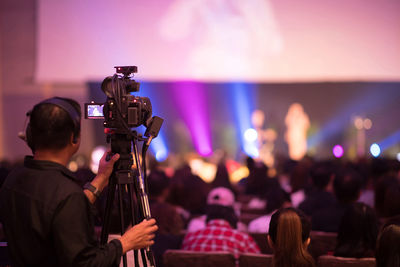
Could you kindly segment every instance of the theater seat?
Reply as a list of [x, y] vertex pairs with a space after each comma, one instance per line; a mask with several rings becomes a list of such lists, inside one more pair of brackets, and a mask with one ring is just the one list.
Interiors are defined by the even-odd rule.
[[319, 257], [317, 263], [318, 267], [375, 267], [376, 263], [375, 258], [351, 258], [337, 257], [328, 255], [324, 255]]
[[319, 256], [328, 254], [328, 252], [333, 252], [335, 248], [336, 245], [337, 233], [324, 232], [316, 231], [311, 231], [310, 235], [311, 241], [308, 250], [312, 256], [313, 256], [316, 260]]
[[273, 255], [263, 254], [244, 253], [239, 256], [239, 267], [254, 267], [258, 266], [267, 267], [272, 266], [272, 263]]
[[163, 254], [163, 259], [164, 267], [222, 267], [235, 267], [235, 259], [232, 253], [226, 252], [201, 252], [181, 250], [168, 250]]
[[267, 233], [253, 233], [249, 232], [248, 234], [252, 237], [259, 247], [261, 251], [261, 253], [266, 254], [273, 254], [273, 250], [270, 247], [267, 240]]
[[11, 262], [9, 256], [7, 244], [7, 242], [0, 242], [0, 267], [9, 266], [11, 266]]

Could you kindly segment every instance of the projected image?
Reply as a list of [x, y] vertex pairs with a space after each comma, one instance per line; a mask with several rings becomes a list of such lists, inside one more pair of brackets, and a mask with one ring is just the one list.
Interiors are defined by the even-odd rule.
[[400, 1], [388, 0], [383, 5], [379, 1], [365, 0], [329, 1], [308, 0], [300, 2], [263, 0], [148, 0], [144, 1], [132, 0], [62, 1], [38, 0], [37, 46], [37, 57], [36, 80], [55, 82], [84, 82], [90, 80], [100, 80], [109, 75], [114, 65], [138, 65], [138, 79], [149, 81], [161, 81], [250, 82], [255, 83], [275, 81], [280, 82], [358, 80], [397, 80], [400, 76], [400, 36], [398, 32], [400, 25]]
[[170, 5], [161, 21], [160, 28], [160, 34], [166, 41], [177, 42], [185, 41], [191, 44], [188, 61], [189, 68], [195, 78], [212, 79], [242, 79], [246, 77], [263, 77], [268, 69], [268, 56], [278, 55], [282, 47], [282, 42], [269, 0], [250, 0], [246, 1], [226, 0], [175, 0]]

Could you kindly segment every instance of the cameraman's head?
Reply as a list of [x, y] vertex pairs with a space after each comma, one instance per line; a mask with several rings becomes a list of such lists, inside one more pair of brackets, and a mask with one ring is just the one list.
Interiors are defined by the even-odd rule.
[[79, 147], [80, 141], [80, 123], [81, 111], [80, 106], [75, 100], [64, 98], [55, 97], [43, 101], [34, 106], [34, 107], [30, 114], [30, 121], [28, 126], [26, 135], [28, 144], [34, 153], [38, 150], [48, 150], [55, 151], [63, 149], [69, 145], [71, 145], [75, 153]]

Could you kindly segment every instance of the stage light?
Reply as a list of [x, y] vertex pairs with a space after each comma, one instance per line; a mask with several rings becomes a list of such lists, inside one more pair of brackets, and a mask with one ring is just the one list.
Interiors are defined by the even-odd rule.
[[250, 128], [246, 130], [244, 134], [244, 137], [247, 142], [255, 142], [257, 139], [258, 135], [256, 130], [252, 128]]
[[391, 134], [391, 135], [380, 141], [379, 142], [381, 150], [384, 151], [394, 146], [400, 142], [400, 130], [399, 130], [395, 132]]
[[[151, 83], [143, 82], [141, 84], [141, 90], [138, 92], [134, 92], [133, 96], [134, 95], [150, 97], [152, 104], [152, 113], [163, 118], [163, 112], [159, 109], [162, 103], [159, 99], [163, 99], [159, 92]], [[169, 151], [167, 145], [166, 139], [164, 134], [165, 126], [165, 121], [157, 137], [153, 139], [150, 145], [150, 149], [155, 157], [157, 161], [164, 161], [168, 157]], [[140, 126], [140, 132], [145, 132], [144, 126]]]
[[344, 152], [343, 147], [339, 145], [336, 145], [334, 146], [332, 151], [334, 156], [337, 158], [341, 158], [343, 156]]
[[370, 153], [371, 153], [373, 157], [378, 157], [380, 155], [381, 151], [381, 149], [379, 145], [375, 143], [373, 143], [370, 147]]
[[174, 84], [172, 88], [172, 98], [176, 100], [176, 105], [184, 121], [190, 132], [193, 143], [197, 153], [203, 156], [210, 156], [212, 153], [212, 145], [211, 138], [210, 121], [208, 111], [208, 104], [206, 92], [202, 84], [195, 82], [180, 82]]
[[260, 157], [259, 156], [259, 151], [255, 143], [249, 143], [245, 142], [244, 147], [244, 152], [251, 157], [256, 158]]
[[363, 119], [361, 117], [357, 116], [356, 116], [354, 120], [354, 125], [357, 130], [361, 130], [364, 126]]
[[[389, 89], [391, 93], [382, 93], [378, 86], [377, 87], [372, 87], [360, 92], [360, 95], [353, 97], [354, 101], [350, 101], [337, 107], [337, 112], [332, 112], [332, 118], [328, 120], [328, 122], [320, 126], [321, 130], [308, 137], [308, 149], [316, 147], [337, 134], [341, 133], [347, 125], [349, 121], [349, 114], [364, 114], [369, 111], [378, 108], [383, 105], [387, 105], [399, 99], [394, 96], [400, 95], [397, 88]], [[364, 127], [364, 119], [357, 115], [352, 122], [356, 128], [361, 131]], [[365, 126], [368, 126], [369, 122], [367, 121]]]
[[253, 85], [249, 84], [241, 83], [232, 83], [229, 88], [231, 93], [233, 107], [232, 108], [233, 113], [234, 111], [236, 124], [239, 132], [239, 139], [241, 142], [241, 146], [244, 152], [248, 155], [252, 157], [258, 157], [259, 154], [256, 143], [255, 141], [250, 141], [246, 138], [254, 139], [254, 133], [251, 131], [246, 134], [249, 129], [252, 129], [251, 124], [251, 114], [254, 109], [254, 103], [253, 95], [254, 91]]
[[155, 155], [156, 160], [160, 162], [161, 161], [165, 161], [168, 156], [168, 151], [164, 144], [166, 144], [161, 136], [158, 136], [157, 138], [153, 140], [150, 146], [151, 148], [152, 146], [152, 150]]
[[372, 121], [370, 119], [366, 118], [367, 119], [364, 119], [363, 123], [363, 127], [367, 130], [371, 129], [372, 127]]

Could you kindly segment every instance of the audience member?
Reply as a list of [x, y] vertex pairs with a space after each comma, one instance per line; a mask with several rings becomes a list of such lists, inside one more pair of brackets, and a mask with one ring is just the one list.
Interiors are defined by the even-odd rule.
[[384, 220], [393, 216], [400, 215], [400, 183], [399, 178], [393, 175], [385, 175], [379, 179], [376, 185], [375, 190], [375, 208], [380, 218]]
[[290, 175], [290, 188], [291, 200], [293, 207], [298, 207], [300, 203], [302, 203], [305, 199], [306, 194], [310, 190], [311, 184], [309, 180], [309, 172], [312, 165], [314, 161], [309, 157], [305, 157], [295, 165]]
[[200, 215], [205, 213], [207, 195], [209, 191], [209, 185], [198, 176], [193, 174], [189, 166], [185, 165], [184, 167], [176, 171], [174, 175], [171, 179], [170, 189], [170, 193], [167, 201], [182, 208], [189, 213], [189, 217], [194, 216]]
[[374, 257], [375, 253], [376, 241], [378, 233], [378, 220], [374, 210], [370, 207], [363, 203], [354, 203], [346, 210], [343, 216], [339, 227], [337, 239], [337, 243], [334, 254], [335, 256], [359, 258], [366, 257]]
[[322, 208], [315, 211], [312, 215], [312, 229], [318, 231], [337, 232], [344, 212], [351, 204], [357, 201], [359, 197], [362, 184], [362, 180], [361, 176], [357, 172], [352, 169], [347, 168], [337, 174], [334, 180], [333, 186], [335, 195], [337, 200], [331, 206]]
[[170, 234], [179, 235], [184, 229], [184, 222], [182, 218], [177, 210], [175, 206], [165, 201], [168, 197], [170, 180], [163, 171], [156, 170], [151, 172], [148, 177], [148, 190], [150, 207], [152, 216], [157, 220], [159, 229], [158, 228], [157, 234]]
[[155, 243], [152, 247], [157, 265], [158, 266], [163, 266], [162, 255], [168, 249], [179, 249], [181, 245], [181, 234], [184, 229], [184, 222], [180, 214], [175, 206], [166, 202], [169, 192], [169, 188], [170, 180], [162, 170], [153, 170], [148, 176], [148, 189], [150, 208], [152, 217], [156, 219], [159, 228], [155, 235], [154, 239]]
[[290, 267], [294, 266], [299, 267], [315, 267], [315, 262], [311, 255], [308, 253], [307, 248], [310, 242], [310, 233], [311, 227], [309, 219], [299, 210], [292, 208], [285, 208], [279, 210], [272, 215], [269, 230], [268, 241], [274, 252], [273, 263], [275, 267]]
[[400, 267], [400, 225], [390, 224], [382, 229], [379, 235], [377, 243], [376, 254], [376, 261], [377, 267]]
[[195, 251], [227, 251], [233, 253], [237, 259], [241, 253], [260, 253], [260, 249], [251, 236], [245, 233], [235, 230], [238, 219], [232, 207], [219, 205], [209, 205], [207, 209], [207, 224], [205, 228], [194, 232], [189, 232], [185, 235], [181, 249]]
[[290, 196], [287, 192], [285, 192], [280, 186], [278, 182], [267, 194], [266, 215], [262, 216], [251, 221], [248, 226], [248, 232], [268, 233], [269, 229], [270, 222], [272, 214], [278, 209], [287, 207], [291, 207]]
[[224, 187], [229, 189], [233, 192], [235, 192], [235, 191], [230, 181], [228, 170], [223, 162], [222, 162], [217, 165], [217, 169], [216, 174], [214, 179], [211, 183], [211, 188]]
[[268, 167], [264, 163], [259, 161], [254, 161], [250, 156], [247, 160], [247, 166], [249, 170], [249, 175], [245, 178], [240, 181], [240, 183], [244, 188], [244, 194], [251, 195], [261, 197], [265, 196], [266, 192], [268, 189]]
[[[218, 205], [234, 209], [236, 216], [239, 212], [236, 210], [235, 203], [235, 198], [233, 193], [230, 189], [222, 187], [218, 187], [211, 190], [207, 197], [207, 206], [214, 205]], [[189, 223], [187, 229], [188, 232], [194, 232], [201, 229], [204, 229], [206, 226], [207, 215], [205, 214], [200, 216], [192, 218]], [[247, 231], [246, 225], [238, 221], [236, 228], [240, 231], [244, 231], [243, 232]]]
[[321, 162], [315, 164], [310, 171], [310, 175], [313, 186], [313, 189], [307, 194], [305, 200], [297, 207], [301, 210], [308, 216], [312, 216], [314, 211], [328, 207], [334, 204], [336, 200], [332, 192], [332, 183], [335, 175], [333, 167], [330, 162]]

